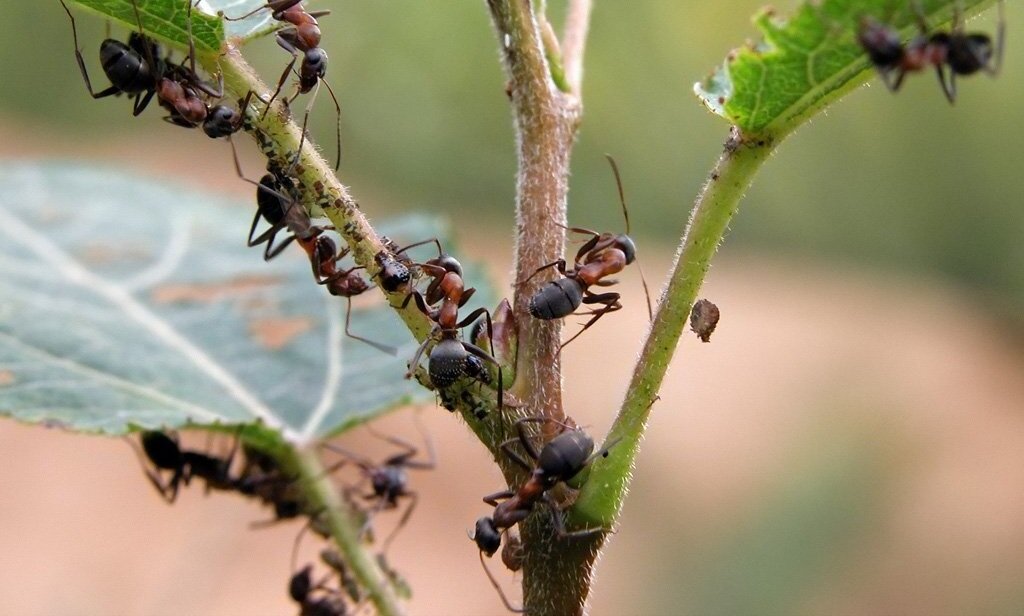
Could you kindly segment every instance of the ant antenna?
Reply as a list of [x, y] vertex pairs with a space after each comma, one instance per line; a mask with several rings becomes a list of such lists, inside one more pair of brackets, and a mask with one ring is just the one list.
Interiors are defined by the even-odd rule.
[[[630, 221], [627, 207], [624, 196], [624, 192], [619, 170], [616, 162], [612, 156], [606, 153], [605, 156], [611, 166], [615, 179], [626, 226], [626, 234], [629, 235], [630, 231]], [[637, 268], [640, 274], [641, 279], [645, 294], [649, 316], [649, 320], [653, 321], [653, 312], [649, 290], [646, 279], [638, 261]]]
[[486, 565], [484, 560], [483, 551], [479, 551], [479, 556], [482, 568], [483, 568], [492, 586], [497, 592], [505, 606], [510, 612], [517, 613], [524, 613], [527, 611], [522, 607], [515, 607], [506, 596], [503, 590]]

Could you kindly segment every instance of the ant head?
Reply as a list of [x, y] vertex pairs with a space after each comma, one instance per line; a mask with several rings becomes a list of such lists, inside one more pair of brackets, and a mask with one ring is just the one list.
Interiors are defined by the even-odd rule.
[[869, 16], [861, 18], [861, 24], [857, 35], [858, 41], [871, 60], [872, 64], [878, 67], [888, 67], [896, 65], [904, 55], [904, 49], [899, 32]]
[[318, 47], [313, 47], [306, 51], [302, 65], [301, 72], [303, 79], [309, 79], [315, 86], [315, 80], [324, 77], [326, 72], [328, 56], [324, 50]]
[[461, 277], [463, 276], [463, 270], [460, 262], [454, 257], [448, 254], [444, 254], [436, 258], [427, 261], [427, 264], [434, 265], [441, 267], [448, 272], [452, 272]]
[[552, 484], [558, 481], [567, 481], [576, 475], [584, 468], [594, 449], [594, 440], [582, 430], [572, 429], [560, 434], [547, 443], [541, 451], [538, 462], [538, 467], [543, 473], [546, 479]]
[[157, 468], [171, 470], [180, 468], [182, 464], [182, 452], [176, 439], [163, 432], [157, 431], [146, 431], [141, 434], [140, 438], [145, 454]]
[[316, 237], [314, 252], [314, 259], [319, 264], [323, 264], [333, 260], [338, 253], [336, 244], [331, 238], [324, 235], [320, 235]]
[[290, 578], [289, 585], [289, 594], [293, 600], [300, 603], [305, 601], [311, 592], [313, 584], [312, 579], [312, 566], [308, 565], [296, 573]]
[[495, 526], [493, 520], [488, 517], [483, 517], [477, 520], [472, 538], [478, 547], [480, 551], [490, 557], [498, 550], [501, 545], [501, 534]]
[[633, 263], [636, 257], [636, 247], [634, 242], [627, 234], [621, 234], [615, 237], [615, 247], [622, 251], [625, 256], [627, 265]]
[[207, 117], [203, 124], [203, 129], [207, 136], [214, 138], [225, 137], [235, 133], [240, 125], [240, 114], [234, 109], [226, 105], [216, 105], [209, 110]]

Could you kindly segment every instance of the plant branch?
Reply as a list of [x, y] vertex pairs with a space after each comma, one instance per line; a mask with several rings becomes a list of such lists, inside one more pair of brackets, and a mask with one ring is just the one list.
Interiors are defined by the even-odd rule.
[[611, 455], [596, 460], [572, 510], [573, 522], [582, 526], [611, 528], [618, 517], [647, 420], [696, 298], [709, 268], [709, 264], [738, 208], [739, 201], [775, 145], [771, 139], [746, 139], [734, 128], [722, 154], [698, 197], [682, 240], [668, 285], [637, 364], [622, 407], [605, 441], [605, 446], [612, 445]]
[[349, 567], [360, 584], [367, 592], [378, 613], [383, 616], [397, 616], [403, 613], [387, 579], [365, 549], [361, 538], [363, 521], [348, 503], [342, 502], [335, 485], [312, 449], [293, 450], [295, 456], [294, 463], [305, 493], [314, 507], [322, 511], [331, 535]]
[[567, 8], [566, 19], [562, 41], [562, 62], [566, 80], [570, 92], [580, 98], [581, 91], [583, 72], [583, 62], [584, 52], [589, 26], [592, 4], [591, 0], [570, 0]]
[[529, 315], [529, 300], [553, 274], [533, 275], [537, 269], [562, 256], [565, 248], [565, 226], [570, 153], [580, 113], [578, 99], [561, 92], [553, 82], [545, 54], [541, 29], [528, 0], [489, 0], [488, 4], [497, 33], [509, 82], [508, 91], [512, 104], [519, 162], [516, 187], [517, 237], [515, 259], [516, 292], [513, 307], [518, 323], [518, 353], [517, 379], [512, 390], [523, 402], [529, 415], [540, 415], [563, 420], [559, 352], [561, 322], [536, 319]]

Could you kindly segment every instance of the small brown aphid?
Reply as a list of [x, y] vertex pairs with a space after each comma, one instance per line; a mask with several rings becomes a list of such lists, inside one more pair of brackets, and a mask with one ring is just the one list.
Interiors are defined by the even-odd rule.
[[700, 299], [693, 306], [690, 317], [690, 323], [692, 331], [695, 332], [702, 342], [709, 343], [711, 334], [713, 333], [720, 318], [720, 310], [715, 304], [705, 299]]

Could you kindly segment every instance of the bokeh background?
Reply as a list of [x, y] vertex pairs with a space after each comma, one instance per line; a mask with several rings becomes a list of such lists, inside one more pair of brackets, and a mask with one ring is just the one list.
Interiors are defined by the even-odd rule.
[[[624, 517], [599, 567], [591, 613], [628, 614], [1020, 614], [1024, 609], [1024, 179], [1018, 151], [1024, 137], [1024, 67], [1017, 52], [1024, 37], [1024, 12], [1011, 2], [1004, 74], [962, 80], [956, 107], [947, 105], [932, 74], [913, 76], [896, 97], [873, 81], [787, 140], [755, 180], [703, 292], [724, 314], [710, 345], [685, 337], [650, 426]], [[125, 443], [0, 422], [0, 614], [278, 614], [295, 612], [284, 593], [295, 526], [249, 530], [266, 512], [233, 498], [190, 491], [169, 508], [149, 489]], [[335, 12], [321, 21], [332, 81], [343, 105], [344, 177], [371, 217], [423, 210], [455, 216], [463, 252], [483, 258], [507, 290], [515, 164], [510, 121], [494, 39], [483, 2], [323, 3]], [[613, 231], [623, 225], [603, 152], [613, 153], [621, 166], [643, 265], [653, 285], [662, 279], [693, 199], [728, 130], [691, 95], [692, 84], [756, 31], [748, 23], [760, 0], [700, 3], [652, 0], [642, 3], [597, 2], [586, 60], [584, 125], [574, 154], [570, 222]], [[125, 100], [90, 101], [77, 73], [66, 15], [56, 1], [7, 3], [0, 25], [0, 153], [5, 159], [62, 158], [250, 198], [250, 188], [235, 178], [227, 145], [158, 121], [155, 110], [133, 119]], [[487, 509], [478, 498], [502, 486], [483, 449], [445, 412], [428, 406], [420, 411], [440, 453], [439, 469], [413, 477], [423, 497], [416, 515], [392, 548], [391, 561], [414, 585], [414, 614], [502, 613], [463, 532]], [[567, 408], [600, 435], [617, 407], [647, 322], [638, 279], [627, 271], [622, 284], [627, 310], [606, 319], [565, 351]], [[311, 129], [328, 151], [333, 147], [333, 114], [322, 92]], [[253, 61], [273, 80], [284, 54], [268, 39], [253, 45]], [[90, 63], [104, 34], [101, 21], [83, 16], [79, 33]], [[388, 450], [359, 431], [342, 439], [351, 447], [382, 458]], [[382, 420], [382, 429], [418, 439], [408, 412]], [[247, 142], [242, 157], [252, 177], [262, 166]], [[991, 32], [992, 12], [969, 26]], [[502, 576], [515, 597], [515, 578]]]

